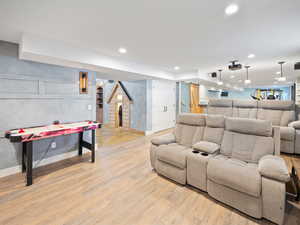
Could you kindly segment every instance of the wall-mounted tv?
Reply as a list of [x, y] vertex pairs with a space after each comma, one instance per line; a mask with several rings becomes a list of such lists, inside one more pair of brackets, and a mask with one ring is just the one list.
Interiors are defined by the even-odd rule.
[[226, 91], [222, 91], [221, 93], [221, 97], [228, 97], [228, 92]]

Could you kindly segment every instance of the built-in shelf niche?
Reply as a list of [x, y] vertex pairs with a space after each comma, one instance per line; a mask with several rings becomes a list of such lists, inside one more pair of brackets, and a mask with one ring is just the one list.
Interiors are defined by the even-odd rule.
[[86, 72], [80, 72], [79, 75], [79, 90], [80, 94], [88, 94], [88, 73]]

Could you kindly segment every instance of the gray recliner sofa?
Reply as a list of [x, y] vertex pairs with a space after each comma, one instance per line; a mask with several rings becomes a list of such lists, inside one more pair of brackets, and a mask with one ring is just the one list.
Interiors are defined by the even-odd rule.
[[300, 154], [300, 121], [295, 122], [295, 106], [293, 101], [286, 101], [266, 100], [262, 101], [248, 100], [217, 99], [216, 99], [211, 99], [206, 109], [206, 113], [210, 115], [221, 115], [233, 117], [258, 119], [271, 121], [273, 125], [280, 127], [281, 139], [281, 152], [295, 154], [293, 153]]
[[188, 184], [207, 192], [212, 197], [256, 218], [265, 218], [278, 224], [283, 224], [285, 205], [285, 184], [289, 179], [289, 174], [285, 163], [282, 158], [278, 157], [280, 149], [280, 135], [278, 127], [273, 127], [270, 121], [251, 119], [225, 117], [220, 115], [190, 114], [181, 114], [178, 117], [174, 133], [158, 137], [152, 139], [152, 143], [150, 153], [151, 164], [157, 173], [175, 181], [183, 185]]

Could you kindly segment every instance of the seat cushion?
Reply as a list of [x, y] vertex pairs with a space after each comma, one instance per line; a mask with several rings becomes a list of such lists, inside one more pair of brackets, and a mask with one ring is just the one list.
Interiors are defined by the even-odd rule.
[[232, 159], [222, 155], [218, 155], [218, 156], [211, 158], [208, 163], [207, 172], [208, 179], [214, 182], [227, 187], [238, 191], [258, 198], [261, 194], [261, 176], [258, 170], [258, 165], [253, 163], [247, 163], [243, 161], [236, 159]]
[[186, 151], [188, 148], [184, 146], [180, 145], [176, 143], [172, 143], [174, 144], [164, 145], [160, 146], [157, 150], [157, 154], [156, 152], [157, 157], [159, 160], [167, 163], [182, 169], [186, 168]]
[[281, 140], [292, 141], [294, 141], [295, 137], [295, 129], [292, 127], [280, 127], [280, 134]]

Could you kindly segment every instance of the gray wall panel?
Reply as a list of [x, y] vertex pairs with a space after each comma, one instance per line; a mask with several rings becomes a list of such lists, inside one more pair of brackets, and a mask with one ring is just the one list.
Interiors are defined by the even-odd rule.
[[[95, 110], [96, 96], [95, 83], [96, 73], [92, 71], [87, 71], [89, 74], [89, 89], [87, 95], [79, 95], [79, 72], [83, 70], [19, 60], [17, 57], [18, 45], [0, 41], [0, 138], [0, 169], [16, 166], [20, 164], [20, 144], [13, 144], [3, 138], [4, 132], [9, 129], [51, 124], [55, 120], [59, 120], [62, 122], [67, 122], [87, 120], [95, 120]], [[54, 149], [50, 149], [46, 156], [47, 157], [66, 152], [71, 151], [77, 148], [77, 134], [39, 141], [34, 143], [34, 159], [38, 160], [44, 155], [51, 142], [55, 140], [57, 147]], [[88, 105], [92, 105], [92, 110], [88, 110]], [[85, 135], [84, 139], [89, 139], [90, 135]]]
[[39, 81], [37, 80], [30, 80], [18, 79], [0, 78], [0, 93], [9, 93], [28, 94], [38, 94], [39, 90]]

